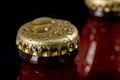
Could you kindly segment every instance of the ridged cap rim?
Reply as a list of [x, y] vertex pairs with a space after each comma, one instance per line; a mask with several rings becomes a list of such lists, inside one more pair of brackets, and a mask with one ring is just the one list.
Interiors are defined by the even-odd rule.
[[19, 28], [16, 38], [16, 43], [19, 49], [25, 53], [32, 55], [35, 55], [41, 57], [51, 57], [58, 56], [62, 55], [67, 54], [70, 52], [71, 52], [77, 48], [78, 48], [79, 36], [77, 28], [72, 24], [68, 21], [66, 20], [58, 19], [47, 17], [40, 17], [42, 18], [33, 19], [35, 20], [26, 23]]
[[85, 0], [85, 3], [90, 9], [99, 11], [108, 12], [119, 12], [120, 10], [120, 0]]

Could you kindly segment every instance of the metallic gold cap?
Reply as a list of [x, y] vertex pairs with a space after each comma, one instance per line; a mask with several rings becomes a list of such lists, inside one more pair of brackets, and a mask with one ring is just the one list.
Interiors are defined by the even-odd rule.
[[58, 56], [62, 55], [67, 54], [70, 52], [71, 52], [77, 48], [78, 48], [79, 37], [77, 28], [72, 24], [69, 21], [58, 19], [46, 17], [40, 17], [42, 18], [38, 18], [32, 21], [25, 23], [27, 24], [22, 25], [18, 31], [18, 33], [16, 39], [16, 43], [19, 49], [27, 54], [35, 55], [41, 57], [49, 57]]
[[106, 12], [119, 12], [120, 10], [120, 0], [85, 0], [86, 5], [93, 10], [96, 10]]

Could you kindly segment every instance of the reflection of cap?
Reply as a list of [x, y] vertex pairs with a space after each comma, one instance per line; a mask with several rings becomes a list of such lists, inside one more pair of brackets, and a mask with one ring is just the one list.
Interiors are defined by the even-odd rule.
[[25, 53], [27, 54], [36, 55], [42, 57], [50, 57], [63, 55], [73, 51], [74, 49], [78, 48], [79, 37], [77, 28], [72, 24], [68, 21], [64, 20], [50, 18], [46, 17], [41, 17], [43, 18], [39, 18], [25, 24], [21, 27], [20, 28], [18, 31], [18, 33], [16, 39], [16, 43], [19, 49]]
[[120, 11], [120, 0], [85, 0], [86, 5], [91, 9], [94, 10], [102, 11], [107, 12], [116, 12]]

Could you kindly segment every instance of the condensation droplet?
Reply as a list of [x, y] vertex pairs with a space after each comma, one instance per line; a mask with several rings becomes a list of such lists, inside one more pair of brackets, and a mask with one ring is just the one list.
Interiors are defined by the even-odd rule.
[[57, 35], [62, 35], [64, 33], [57, 31], [55, 31], [54, 34]]
[[55, 21], [53, 20], [50, 21], [53, 23], [55, 23]]
[[90, 36], [90, 40], [94, 40], [94, 35], [92, 33]]
[[60, 35], [62, 35], [62, 32], [60, 32]]
[[105, 28], [103, 28], [102, 27], [101, 32], [105, 32]]
[[92, 28], [92, 33], [95, 34], [96, 33], [96, 29], [94, 28]]
[[86, 74], [90, 71], [91, 67], [92, 66], [88, 65], [85, 67], [85, 74]]
[[74, 47], [74, 44], [70, 44], [69, 47], [72, 48]]
[[56, 30], [54, 33], [55, 34], [57, 34]]
[[70, 28], [67, 30], [71, 31], [73, 29]]
[[115, 51], [120, 51], [120, 47], [119, 46], [115, 46]]
[[78, 44], [75, 44], [75, 48], [78, 48]]
[[74, 32], [69, 31], [68, 34], [70, 34], [70, 35]]
[[65, 31], [66, 31], [69, 29], [67, 28], [62, 29]]
[[115, 60], [115, 56], [113, 55], [111, 56], [110, 57], [111, 60]]
[[45, 27], [44, 30], [47, 31], [50, 29], [47, 27]]
[[39, 71], [33, 71], [37, 74], [39, 74]]
[[118, 69], [118, 72], [120, 72], [120, 66]]
[[64, 21], [64, 25], [66, 26], [70, 24], [70, 22], [68, 21]]

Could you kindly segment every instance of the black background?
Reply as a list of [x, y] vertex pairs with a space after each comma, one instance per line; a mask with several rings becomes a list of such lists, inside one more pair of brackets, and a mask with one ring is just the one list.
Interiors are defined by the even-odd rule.
[[62, 0], [58, 0], [54, 1], [50, 0], [42, 0], [44, 1], [39, 0], [39, 1], [32, 0], [30, 1], [12, 1], [14, 2], [10, 1], [1, 2], [0, 5], [1, 5], [0, 8], [0, 44], [1, 44], [0, 47], [0, 80], [16, 80], [17, 75], [18, 76], [20, 64], [20, 59], [17, 52], [17, 48], [15, 43], [17, 31], [18, 30], [20, 26], [29, 21], [35, 18], [42, 17], [44, 16], [57, 18], [64, 19], [68, 20], [75, 25], [78, 29], [80, 31], [84, 24], [87, 19], [88, 15], [88, 10], [86, 6], [84, 5], [84, 1], [82, 0], [67, 0], [69, 1]]

